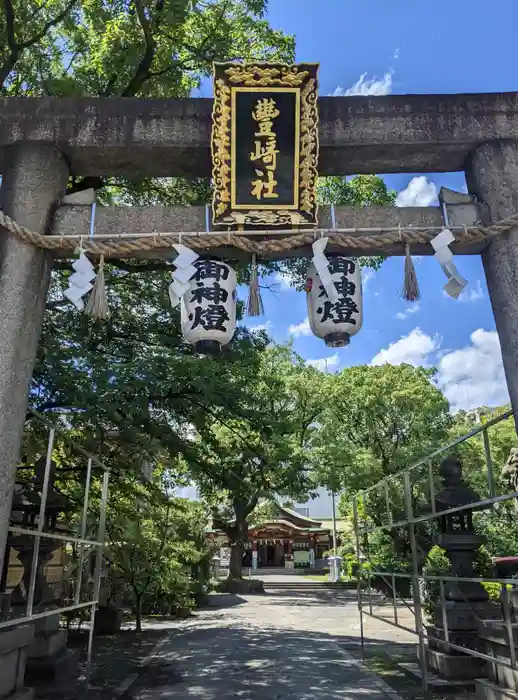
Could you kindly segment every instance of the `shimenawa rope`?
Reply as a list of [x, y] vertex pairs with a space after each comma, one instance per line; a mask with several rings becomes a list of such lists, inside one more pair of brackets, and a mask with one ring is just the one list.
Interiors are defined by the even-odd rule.
[[[92, 237], [77, 235], [72, 236], [44, 235], [34, 232], [18, 223], [0, 210], [0, 226], [20, 240], [38, 247], [70, 254], [81, 244], [84, 251], [107, 257], [130, 257], [135, 253], [167, 248], [183, 239], [192, 249], [203, 250], [219, 247], [231, 246], [252, 254], [276, 253], [312, 244], [317, 234], [321, 233], [332, 239], [332, 246], [353, 251], [367, 247], [381, 248], [401, 243], [401, 232], [407, 244], [428, 244], [442, 227], [367, 229], [332, 229], [271, 231], [188, 232], [106, 235]], [[491, 237], [518, 227], [518, 213], [487, 227], [451, 227], [457, 242], [468, 244], [488, 242]], [[258, 236], [266, 238], [257, 241]]]

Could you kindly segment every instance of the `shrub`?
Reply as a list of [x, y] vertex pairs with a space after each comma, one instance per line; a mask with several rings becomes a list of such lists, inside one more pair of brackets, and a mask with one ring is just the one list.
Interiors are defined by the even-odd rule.
[[502, 585], [496, 582], [483, 582], [482, 585], [489, 595], [490, 600], [500, 603], [500, 596]]
[[350, 551], [341, 552], [342, 560], [341, 564], [343, 576], [350, 579], [354, 578], [358, 575], [359, 563], [355, 553]]
[[264, 584], [262, 580], [254, 579], [245, 579], [239, 580], [235, 579], [229, 580], [219, 581], [215, 588], [217, 592], [236, 594], [251, 594], [264, 593]]

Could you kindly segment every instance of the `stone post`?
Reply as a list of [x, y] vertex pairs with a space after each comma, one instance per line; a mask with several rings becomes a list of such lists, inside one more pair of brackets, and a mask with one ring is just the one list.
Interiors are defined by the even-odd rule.
[[315, 552], [316, 544], [315, 540], [311, 537], [310, 537], [308, 542], [309, 550], [309, 565], [311, 569], [315, 568], [316, 562], [316, 554]]
[[[493, 239], [482, 255], [488, 289], [500, 341], [505, 372], [514, 415], [518, 417], [518, 226], [507, 233], [499, 235]], [[466, 164], [465, 170], [469, 193], [476, 195], [481, 205], [480, 209], [484, 224], [489, 224], [518, 213], [518, 141], [495, 141], [483, 144], [471, 154]]]
[[293, 540], [286, 540], [284, 545], [285, 553], [285, 569], [294, 569]]
[[[27, 408], [29, 383], [31, 379], [41, 328], [52, 263], [52, 253], [20, 242], [10, 234], [0, 230], [0, 488], [0, 568], [3, 563], [15, 476]], [[59, 151], [50, 145], [35, 142], [27, 143], [19, 142], [8, 148], [0, 193], [0, 206], [6, 214], [35, 232], [45, 233], [48, 229], [56, 203], [64, 192], [69, 173], [65, 159]]]

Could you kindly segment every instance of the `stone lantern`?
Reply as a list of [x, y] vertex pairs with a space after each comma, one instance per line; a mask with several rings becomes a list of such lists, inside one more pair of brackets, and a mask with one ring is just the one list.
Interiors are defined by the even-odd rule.
[[[427, 660], [431, 668], [450, 678], [465, 679], [474, 678], [480, 675], [480, 660], [452, 648], [449, 643], [475, 650], [481, 650], [477, 631], [479, 619], [493, 617], [499, 613], [489, 601], [489, 595], [480, 582], [462, 581], [463, 578], [475, 578], [474, 561], [477, 550], [485, 541], [484, 537], [474, 533], [472, 516], [480, 497], [462, 478], [462, 465], [458, 458], [452, 456], [442, 460], [440, 471], [444, 487], [436, 496], [436, 508], [438, 513], [473, 503], [473, 507], [440, 516], [440, 530], [435, 543], [445, 550], [450, 563], [449, 577], [458, 577], [459, 581], [444, 581], [444, 604], [437, 603], [433, 617], [433, 626], [429, 627], [429, 637], [436, 637], [440, 642], [430, 639]], [[448, 642], [444, 629], [445, 620], [448, 628]]]
[[[59, 629], [59, 614], [47, 616], [35, 621], [34, 626], [35, 637], [27, 649], [26, 680], [37, 681], [55, 677], [56, 672], [74, 655], [66, 649], [67, 635], [66, 630]], [[34, 466], [35, 476], [33, 481], [16, 491], [13, 498], [12, 515], [13, 525], [25, 529], [37, 530], [39, 517], [45, 473], [46, 459], [42, 458]], [[33, 602], [33, 613], [39, 613], [51, 610], [57, 606], [58, 601], [45, 576], [44, 569], [52, 559], [56, 551], [62, 546], [63, 542], [43, 536], [40, 540], [36, 569]], [[24, 615], [29, 595], [32, 563], [36, 537], [25, 534], [12, 534], [8, 541], [9, 547], [18, 553], [18, 558], [23, 567], [23, 573], [20, 581], [13, 591], [11, 597], [11, 606], [13, 610], [20, 609], [20, 615]], [[56, 464], [52, 462], [50, 468], [49, 483], [44, 514], [43, 532], [59, 532], [63, 534], [67, 530], [57, 522], [59, 517], [70, 510], [72, 505], [67, 497], [54, 489], [53, 482]]]

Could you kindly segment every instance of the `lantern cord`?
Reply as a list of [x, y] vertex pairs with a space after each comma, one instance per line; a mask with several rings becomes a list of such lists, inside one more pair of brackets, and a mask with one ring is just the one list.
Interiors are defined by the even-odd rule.
[[[409, 242], [405, 243], [405, 254], [404, 277], [402, 296], [404, 299], [410, 302], [414, 302], [419, 300], [421, 296], [418, 282], [414, 264], [411, 254]], [[403, 237], [400, 228], [399, 233], [402, 243], [403, 241]]]
[[105, 320], [109, 314], [109, 310], [107, 301], [104, 270], [104, 255], [101, 255], [98, 272], [95, 281], [94, 286], [90, 295], [85, 311], [85, 313], [95, 319]]
[[257, 257], [255, 252], [252, 257], [252, 261], [248, 296], [247, 303], [247, 312], [248, 316], [253, 317], [262, 316], [264, 313], [264, 309], [260, 291], [258, 275]]

